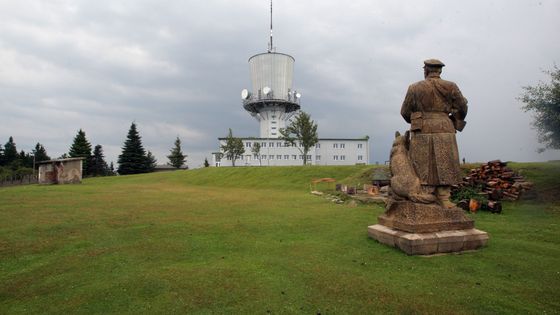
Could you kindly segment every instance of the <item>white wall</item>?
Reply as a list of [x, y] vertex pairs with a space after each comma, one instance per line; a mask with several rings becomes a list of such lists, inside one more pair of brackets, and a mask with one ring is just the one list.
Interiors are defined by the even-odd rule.
[[[298, 147], [285, 146], [283, 141], [276, 139], [254, 138], [256, 139], [242, 139], [245, 148], [245, 152], [243, 158], [236, 160], [236, 166], [280, 166], [303, 165], [303, 161], [302, 154]], [[368, 141], [364, 139], [320, 139], [318, 145], [310, 149], [308, 155], [312, 158], [307, 162], [313, 165], [344, 165], [369, 164], [369, 156]], [[252, 148], [255, 142], [261, 143], [260, 156], [260, 160], [253, 155]], [[232, 166], [231, 160], [229, 160], [224, 156], [219, 163], [222, 166]], [[214, 154], [212, 166], [216, 166], [216, 158]], [[220, 140], [220, 147], [225, 144], [225, 140]]]

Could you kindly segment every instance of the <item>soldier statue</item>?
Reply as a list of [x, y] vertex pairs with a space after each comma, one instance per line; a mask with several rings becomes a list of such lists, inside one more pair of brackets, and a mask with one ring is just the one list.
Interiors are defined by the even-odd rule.
[[445, 208], [452, 208], [456, 206], [450, 200], [451, 185], [457, 184], [461, 180], [459, 155], [455, 136], [456, 130], [462, 131], [466, 123], [464, 120], [467, 114], [467, 101], [463, 96], [455, 83], [441, 79], [440, 75], [445, 64], [436, 59], [424, 60], [424, 74], [425, 80], [410, 85], [401, 109], [401, 115], [411, 125], [410, 130], [409, 156], [416, 174], [420, 180], [422, 193], [435, 195], [439, 203]]

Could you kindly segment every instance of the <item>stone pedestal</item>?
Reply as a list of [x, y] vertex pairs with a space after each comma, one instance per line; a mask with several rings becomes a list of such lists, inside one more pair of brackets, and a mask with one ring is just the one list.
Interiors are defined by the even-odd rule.
[[406, 201], [392, 201], [384, 214], [378, 217], [379, 224], [368, 226], [368, 235], [381, 243], [398, 248], [410, 255], [426, 255], [440, 253], [458, 252], [468, 250], [473, 250], [485, 246], [489, 237], [487, 233], [474, 228], [474, 221], [466, 217], [463, 210], [458, 208], [445, 209], [436, 204], [423, 204]]
[[457, 252], [469, 250], [474, 250], [486, 245], [489, 238], [487, 233], [476, 229], [453, 230], [424, 233], [413, 233], [401, 231], [378, 224], [368, 227], [368, 236], [381, 242], [380, 243], [399, 248], [409, 255], [427, 255], [439, 253], [444, 253]]

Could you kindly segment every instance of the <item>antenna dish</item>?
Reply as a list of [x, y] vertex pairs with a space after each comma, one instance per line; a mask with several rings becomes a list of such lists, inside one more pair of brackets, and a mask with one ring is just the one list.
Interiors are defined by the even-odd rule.
[[267, 95], [271, 92], [271, 88], [267, 86], [265, 86], [262, 90], [262, 92], [266, 95]]
[[241, 92], [241, 98], [244, 100], [248, 99], [250, 95], [250, 93], [247, 89], [243, 89]]
[[299, 99], [300, 97], [301, 99], [301, 95], [298, 91], [296, 94], [295, 92], [295, 97]]

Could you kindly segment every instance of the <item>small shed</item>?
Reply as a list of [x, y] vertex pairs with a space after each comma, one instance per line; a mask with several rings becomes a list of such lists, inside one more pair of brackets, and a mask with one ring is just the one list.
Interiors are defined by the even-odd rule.
[[38, 184], [72, 184], [81, 183], [82, 178], [83, 160], [86, 158], [80, 157], [74, 158], [56, 159], [40, 162], [39, 165]]

